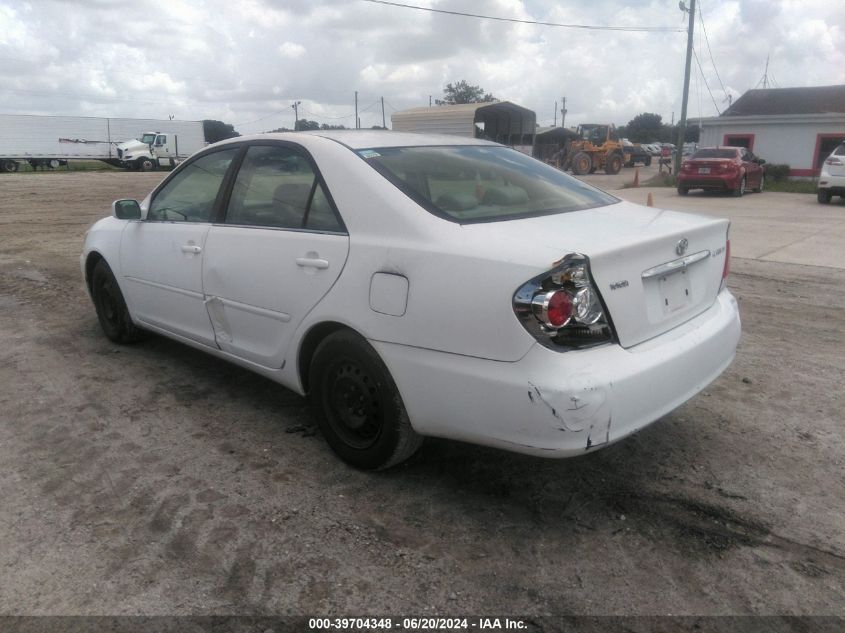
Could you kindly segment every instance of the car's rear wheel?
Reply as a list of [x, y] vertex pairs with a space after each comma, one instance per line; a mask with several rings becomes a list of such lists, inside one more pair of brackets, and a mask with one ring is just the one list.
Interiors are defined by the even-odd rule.
[[689, 188], [684, 186], [678, 186], [677, 188], [678, 194], [684, 196], [688, 194], [689, 192]]
[[132, 323], [126, 304], [116, 280], [111, 270], [104, 260], [100, 260], [95, 266], [92, 275], [92, 296], [99, 322], [106, 336], [115, 343], [132, 343], [142, 338], [143, 332]]
[[831, 191], [823, 189], [818, 189], [817, 195], [817, 199], [819, 203], [827, 204], [831, 202], [832, 196]]
[[330, 335], [319, 344], [312, 359], [309, 376], [311, 402], [321, 431], [332, 449], [346, 462], [356, 467], [371, 470], [385, 469], [406, 460], [417, 451], [423, 440], [413, 429], [398, 390], [385, 365], [371, 345], [359, 335], [348, 330], [341, 330]]
[[746, 177], [743, 175], [741, 179], [737, 188], [733, 190], [733, 195], [736, 197], [741, 197], [744, 195], [746, 187]]

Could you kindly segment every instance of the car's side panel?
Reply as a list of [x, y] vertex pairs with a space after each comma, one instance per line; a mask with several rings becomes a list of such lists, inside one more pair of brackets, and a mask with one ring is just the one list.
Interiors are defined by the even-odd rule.
[[348, 252], [349, 236], [253, 227], [216, 225], [211, 228], [206, 245], [203, 276], [207, 305], [217, 343], [221, 349], [266, 367], [279, 368], [284, 363], [286, 349], [299, 323], [330, 289], [342, 271]]
[[203, 251], [210, 225], [204, 223], [140, 222], [129, 222], [123, 233], [121, 242], [120, 271], [124, 291], [134, 318], [143, 324], [155, 325], [207, 345], [215, 346], [214, 333], [206, 310], [202, 282], [202, 269]]

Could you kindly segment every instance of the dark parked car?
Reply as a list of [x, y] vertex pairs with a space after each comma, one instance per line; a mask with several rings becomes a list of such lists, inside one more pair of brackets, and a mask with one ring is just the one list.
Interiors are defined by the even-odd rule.
[[688, 159], [684, 160], [679, 173], [677, 190], [680, 195], [686, 195], [690, 189], [700, 189], [732, 192], [737, 197], [742, 196], [748, 188], [760, 193], [764, 186], [764, 160], [754, 156], [747, 148], [723, 146], [721, 147], [701, 148]]
[[652, 158], [650, 153], [642, 146], [623, 139], [621, 142], [623, 146], [623, 152], [626, 167], [632, 167], [637, 163], [641, 163], [646, 166], [650, 165]]

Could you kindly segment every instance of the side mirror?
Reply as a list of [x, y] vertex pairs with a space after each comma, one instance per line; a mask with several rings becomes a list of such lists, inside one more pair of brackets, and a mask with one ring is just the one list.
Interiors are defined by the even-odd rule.
[[122, 200], [117, 200], [112, 203], [112, 215], [116, 218], [122, 220], [140, 220], [142, 216], [140, 205], [135, 199], [124, 199]]

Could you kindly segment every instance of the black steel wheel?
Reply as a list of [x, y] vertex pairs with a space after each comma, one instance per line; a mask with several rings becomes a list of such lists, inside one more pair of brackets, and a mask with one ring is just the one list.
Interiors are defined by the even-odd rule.
[[115, 343], [134, 343], [142, 337], [142, 331], [132, 323], [126, 304], [116, 280], [111, 270], [104, 260], [100, 260], [94, 268], [92, 275], [91, 292], [99, 322], [106, 336]]
[[404, 461], [417, 451], [423, 438], [414, 432], [395, 384], [386, 367], [376, 352], [365, 339], [349, 330], [341, 330], [330, 335], [318, 345], [311, 362], [309, 375], [310, 399], [319, 426], [329, 445], [339, 457], [355, 467], [371, 470], [384, 469]]

